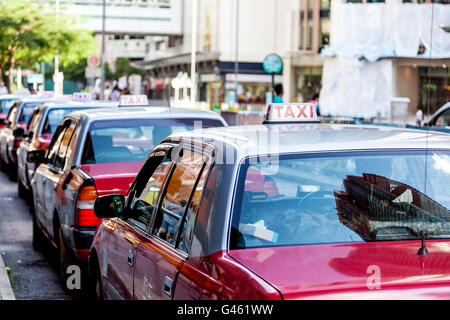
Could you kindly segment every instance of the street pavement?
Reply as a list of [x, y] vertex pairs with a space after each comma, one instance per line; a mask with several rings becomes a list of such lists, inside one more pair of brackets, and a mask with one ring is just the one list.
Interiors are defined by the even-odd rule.
[[71, 297], [62, 290], [55, 260], [56, 255], [54, 250], [50, 245], [42, 252], [35, 252], [32, 247], [32, 219], [27, 202], [17, 197], [17, 183], [11, 183], [4, 172], [0, 172], [0, 253], [5, 266], [9, 268], [10, 279], [12, 278], [12, 286], [16, 299], [45, 300], [50, 300], [71, 299]]

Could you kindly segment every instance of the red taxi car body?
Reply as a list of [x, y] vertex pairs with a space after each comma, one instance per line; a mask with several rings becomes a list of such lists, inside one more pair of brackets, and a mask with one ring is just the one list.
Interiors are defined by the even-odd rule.
[[202, 111], [190, 111], [175, 109], [152, 107], [119, 108], [77, 111], [66, 116], [57, 129], [46, 153], [41, 150], [29, 151], [27, 161], [32, 162], [41, 162], [31, 181], [35, 213], [33, 221], [33, 246], [38, 250], [47, 237], [58, 249], [62, 276], [70, 262], [85, 264], [87, 260], [91, 243], [98, 224], [101, 220], [96, 217], [93, 212], [94, 201], [97, 197], [113, 193], [125, 194], [141, 167], [143, 162], [156, 144], [175, 130], [184, 130], [192, 128], [197, 120], [204, 126], [211, 127], [227, 125], [223, 119], [215, 113]]
[[111, 107], [116, 107], [118, 103], [112, 102], [105, 102], [99, 101], [87, 102], [69, 101], [67, 102], [51, 102], [45, 103], [36, 108], [31, 116], [28, 124], [28, 128], [20, 145], [17, 151], [17, 157], [18, 193], [20, 197], [26, 197], [31, 189], [31, 180], [38, 165], [36, 164], [27, 162], [27, 155], [29, 151], [40, 149], [46, 151], [52, 139], [54, 132], [65, 115], [77, 110]]
[[[94, 213], [103, 219], [94, 238], [89, 260], [91, 287], [98, 299], [300, 299], [450, 299], [450, 198], [446, 189], [450, 176], [450, 138], [443, 133], [373, 126], [283, 123], [282, 114], [276, 123], [259, 126], [232, 127], [174, 134], [155, 148], [137, 176], [127, 195], [110, 195], [96, 199]], [[288, 115], [297, 116], [294, 105]], [[423, 175], [426, 162], [428, 166], [427, 179]], [[429, 254], [418, 254], [425, 247]]]

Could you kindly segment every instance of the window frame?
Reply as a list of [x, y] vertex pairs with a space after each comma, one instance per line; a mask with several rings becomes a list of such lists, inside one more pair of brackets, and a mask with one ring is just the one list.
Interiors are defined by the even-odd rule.
[[[185, 225], [187, 210], [192, 201], [195, 190], [203, 174], [206, 167], [208, 171], [205, 176], [205, 180], [204, 185], [207, 185], [210, 175], [214, 166], [213, 155], [210, 150], [201, 146], [193, 144], [181, 142], [182, 143], [169, 143], [161, 145], [154, 150], [147, 160], [141, 172], [145, 171], [148, 161], [153, 157], [158, 157], [157, 153], [165, 152], [165, 156], [160, 155], [158, 156], [162, 157], [161, 161], [153, 168], [151, 175], [144, 175], [143, 178], [140, 172], [130, 188], [130, 193], [127, 200], [126, 211], [131, 209], [131, 205], [135, 198], [136, 186], [139, 185], [139, 189], [144, 188], [146, 184], [155, 171], [162, 162], [162, 161], [174, 148], [178, 147], [187, 148], [193, 152], [203, 156], [203, 164], [192, 190], [189, 196], [189, 200], [183, 213], [180, 229]], [[154, 234], [155, 221], [163, 199], [165, 197], [169, 183], [176, 168], [176, 164], [172, 161], [170, 170], [166, 176], [161, 188], [162, 192], [159, 192], [158, 196], [155, 202], [156, 204], [153, 210], [152, 217], [146, 231], [127, 220], [120, 218], [119, 219], [133, 228], [133, 230], [140, 232], [148, 239], [155, 240], [186, 258], [189, 256], [189, 253], [179, 248], [180, 236], [178, 231], [176, 235], [175, 246]], [[204, 195], [204, 190], [203, 190], [199, 200], [199, 204], [198, 208], [200, 208]], [[193, 229], [195, 234], [195, 227], [198, 216], [197, 214]], [[189, 244], [189, 252], [191, 244]], [[145, 184], [141, 181], [146, 181]]]

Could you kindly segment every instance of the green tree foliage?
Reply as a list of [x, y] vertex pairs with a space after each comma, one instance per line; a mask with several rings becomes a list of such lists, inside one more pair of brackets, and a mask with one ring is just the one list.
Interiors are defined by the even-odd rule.
[[0, 0], [0, 73], [2, 80], [6, 70], [10, 71], [8, 86], [12, 81], [12, 72], [16, 67], [29, 68], [39, 61], [51, 62], [57, 53], [60, 57], [63, 67], [72, 64], [76, 64], [96, 52], [96, 42], [91, 32], [78, 28], [75, 18], [64, 15], [57, 17], [53, 6], [30, 0]]
[[132, 74], [138, 74], [143, 75], [143, 74], [142, 70], [137, 69], [131, 66], [130, 61], [128, 58], [117, 58], [116, 63], [115, 61], [115, 66], [116, 72], [115, 70], [115, 75], [117, 79], [123, 76], [128, 76]]

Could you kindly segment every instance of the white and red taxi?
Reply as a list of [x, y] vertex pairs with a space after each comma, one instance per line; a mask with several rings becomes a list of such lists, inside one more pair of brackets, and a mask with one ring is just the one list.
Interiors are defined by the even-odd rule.
[[103, 219], [95, 236], [89, 258], [92, 289], [98, 299], [388, 299], [450, 299], [450, 195], [447, 188], [450, 177], [450, 140], [448, 134], [415, 130], [369, 126], [318, 124], [314, 111], [309, 104], [270, 105], [266, 125], [218, 128], [175, 133], [164, 140], [150, 154], [127, 194], [98, 197], [93, 208], [96, 216]]

